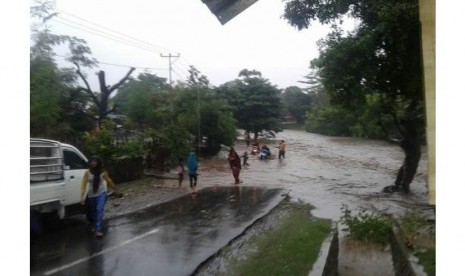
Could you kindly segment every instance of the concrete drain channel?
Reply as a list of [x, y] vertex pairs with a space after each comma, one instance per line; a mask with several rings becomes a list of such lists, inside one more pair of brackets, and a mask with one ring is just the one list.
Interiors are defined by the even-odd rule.
[[[417, 263], [418, 259], [409, 253], [403, 242], [403, 237], [401, 232], [396, 225], [392, 226], [390, 241], [388, 247], [384, 249], [377, 247], [366, 246], [363, 253], [347, 246], [346, 243], [349, 240], [341, 230], [341, 225], [334, 224], [332, 233], [323, 244], [320, 251], [320, 255], [308, 276], [314, 276], [321, 275], [325, 276], [380, 275], [411, 276], [427, 276], [422, 266]], [[359, 267], [353, 267], [347, 266], [348, 262], [341, 259], [357, 259], [353, 264]], [[385, 264], [376, 263], [376, 258], [381, 262]]]

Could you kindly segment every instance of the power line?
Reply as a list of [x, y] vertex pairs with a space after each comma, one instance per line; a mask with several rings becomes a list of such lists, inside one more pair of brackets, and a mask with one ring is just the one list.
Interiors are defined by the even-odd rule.
[[148, 46], [143, 43], [131, 41], [131, 39], [127, 39], [126, 37], [120, 35], [116, 35], [110, 32], [101, 30], [75, 21], [64, 18], [60, 16], [56, 17], [60, 19], [66, 21], [70, 23], [82, 27], [80, 28], [85, 28], [91, 30], [107, 37], [109, 36], [110, 37], [133, 45], [139, 47], [143, 48], [159, 53], [160, 51], [152, 46]]
[[58, 20], [55, 18], [51, 19], [57, 23], [58, 23], [74, 28], [102, 37], [111, 40], [137, 48], [148, 51], [154, 53], [159, 53], [159, 52], [141, 45], [136, 44], [133, 42], [129, 42], [117, 37], [111, 35], [103, 34], [99, 30], [95, 31], [91, 30], [95, 28], [90, 27], [74, 22], [71, 24]]
[[175, 70], [173, 71], [182, 81], [183, 77], [182, 76], [178, 74], [179, 73]]
[[[113, 66], [122, 67], [130, 68], [132, 67], [138, 69], [142, 69], [159, 70], [169, 70], [165, 68], [143, 67], [141, 66], [136, 66], [124, 65], [111, 63], [105, 62], [97, 61], [97, 63], [102, 64]], [[63, 57], [63, 58], [67, 58], [67, 56], [56, 54], [56, 56]]]
[[[188, 79], [188, 70], [186, 73], [186, 70], [182, 68], [175, 64], [173, 66], [178, 70], [181, 75], [182, 73], [182, 77], [180, 78]], [[176, 70], [175, 71], [176, 73]]]
[[[96, 26], [101, 29], [97, 29], [93, 27], [59, 16], [56, 17], [70, 23], [67, 23], [53, 19], [58, 23], [72, 27], [104, 38], [137, 48], [151, 52], [158, 53], [158, 49], [167, 49], [163, 47], [152, 43], [150, 43], [114, 30], [99, 24], [95, 23], [83, 18], [62, 10], [57, 9], [58, 12], [85, 22], [92, 25]], [[178, 66], [174, 65], [175, 60], [172, 63], [170, 59], [170, 68], [166, 69], [146, 67], [135, 67], [143, 69], [164, 70], [170, 70], [170, 84], [171, 82], [171, 71], [173, 70], [172, 66], [173, 64], [187, 80], [189, 73], [189, 69], [183, 69]], [[185, 67], [189, 68], [191, 63], [186, 58], [180, 58], [180, 62], [184, 64]], [[109, 63], [100, 62], [98, 63], [105, 64], [114, 66], [127, 67], [131, 67], [129, 66]], [[182, 78], [179, 74], [175, 71], [176, 75], [181, 78]], [[107, 31], [100, 30], [102, 29], [109, 30]], [[178, 56], [171, 56], [174, 57], [179, 57], [179, 53]], [[187, 70], [187, 73], [183, 72]]]
[[170, 51], [170, 50], [164, 47], [148, 42], [144, 41], [139, 39], [109, 28], [99, 24], [93, 22], [83, 18], [70, 13], [59, 9], [56, 10], [61, 13], [62, 13], [80, 20], [107, 30], [114, 33], [118, 34], [121, 36], [131, 39], [150, 46], [153, 47], [157, 48], [163, 51]]
[[[58, 16], [56, 17], [79, 26], [70, 26], [72, 25], [62, 22], [56, 22], [94, 34], [98, 36], [118, 42], [124, 44], [147, 51], [156, 53], [160, 53], [160, 50], [170, 52], [170, 50], [164, 47], [139, 39], [107, 27], [78, 16], [60, 9], [56, 9], [59, 13], [75, 18], [79, 20], [98, 27], [106, 30], [110, 32], [103, 31], [83, 24], [81, 23]], [[185, 58], [181, 58], [180, 61], [182, 63], [188, 68], [194, 64]], [[81, 28], [86, 28], [94, 31], [84, 30]], [[201, 68], [194, 66], [198, 69], [202, 72]], [[167, 69], [170, 70], [170, 75], [172, 69]], [[157, 70], [162, 70], [160, 69], [154, 69]], [[185, 70], [189, 71], [188, 69]]]

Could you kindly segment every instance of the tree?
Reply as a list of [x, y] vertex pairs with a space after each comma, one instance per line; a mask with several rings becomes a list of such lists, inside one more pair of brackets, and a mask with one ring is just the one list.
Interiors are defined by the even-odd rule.
[[39, 56], [47, 56], [54, 57], [53, 47], [57, 45], [64, 44], [68, 44], [69, 53], [66, 59], [77, 68], [75, 72], [84, 83], [84, 87], [80, 86], [76, 88], [76, 93], [82, 92], [86, 94], [94, 105], [94, 109], [83, 106], [81, 111], [97, 122], [98, 127], [101, 128], [101, 122], [106, 119], [108, 115], [114, 111], [114, 107], [110, 108], [109, 103], [110, 97], [120, 86], [126, 82], [135, 68], [130, 68], [127, 74], [118, 82], [112, 86], [106, 85], [105, 75], [105, 71], [98, 71], [98, 76], [100, 87], [99, 93], [92, 91], [85, 75], [81, 70], [81, 67], [93, 68], [97, 64], [97, 60], [91, 57], [92, 53], [85, 40], [72, 36], [51, 34], [45, 23], [58, 14], [55, 10], [55, 1], [44, 1], [35, 6], [31, 6], [31, 15], [41, 20], [42, 25], [36, 25], [33, 29], [33, 36], [35, 44], [31, 53], [32, 58]]
[[111, 86], [106, 84], [105, 76], [105, 72], [101, 70], [98, 72], [98, 76], [100, 88], [100, 92], [93, 92], [86, 78], [82, 72], [79, 63], [80, 62], [75, 60], [76, 72], [81, 79], [84, 83], [85, 87], [81, 86], [77, 89], [85, 93], [89, 96], [95, 107], [97, 111], [93, 111], [90, 109], [85, 109], [86, 114], [96, 121], [99, 128], [101, 128], [101, 124], [109, 115], [115, 111], [115, 106], [110, 108], [110, 96], [122, 85], [129, 79], [129, 77], [136, 68], [130, 68], [126, 75], [115, 84]]
[[137, 79], [130, 78], [128, 82], [119, 89], [116, 95], [112, 100], [116, 109], [117, 113], [126, 115], [131, 121], [137, 125], [137, 128], [142, 131], [148, 126], [156, 127], [153, 123], [162, 119], [158, 116], [161, 110], [169, 107], [169, 95], [168, 90], [169, 86], [166, 82], [166, 79], [147, 73], [142, 73], [137, 76]]
[[233, 116], [231, 109], [227, 104], [225, 100], [218, 96], [215, 92], [209, 85], [208, 78], [192, 65], [189, 70], [190, 75], [185, 86], [180, 86], [176, 91], [177, 95], [176, 102], [176, 110], [177, 118], [185, 125], [187, 129], [195, 137], [195, 145], [199, 144], [199, 139], [206, 138], [205, 144], [204, 153], [209, 154], [215, 154], [220, 150], [222, 144], [230, 146], [234, 143], [236, 136], [236, 122]]
[[302, 89], [296, 86], [291, 86], [286, 88], [283, 94], [283, 100], [286, 110], [295, 117], [298, 123], [302, 124], [304, 121], [306, 112], [311, 110], [312, 104], [312, 98], [309, 94], [304, 93]]
[[239, 127], [254, 133], [255, 140], [261, 130], [281, 132], [280, 121], [283, 107], [280, 96], [280, 92], [278, 88], [270, 83], [267, 79], [262, 78], [260, 71], [243, 69], [239, 74], [240, 78], [222, 85], [217, 90], [218, 94], [222, 97], [226, 99], [229, 104], [233, 109], [234, 118], [237, 120]]
[[[420, 146], [424, 138], [424, 109], [422, 87], [420, 33], [418, 4], [417, 0], [404, 0], [394, 1], [372, 0], [325, 1], [319, 0], [288, 0], [285, 7], [285, 17], [291, 24], [299, 29], [308, 28], [313, 20], [318, 20], [324, 24], [332, 24], [333, 30], [326, 39], [320, 42], [320, 57], [312, 62], [312, 67], [317, 70], [324, 89], [329, 95], [331, 104], [343, 106], [349, 110], [357, 110], [367, 100], [366, 95], [377, 95], [379, 105], [378, 116], [389, 115], [396, 124], [398, 132], [402, 137], [400, 145], [406, 154], [403, 164], [399, 170], [394, 189], [402, 188], [407, 193], [416, 172], [421, 154]], [[357, 19], [360, 23], [355, 30], [345, 35], [339, 27], [344, 15]]]
[[58, 123], [62, 116], [63, 109], [60, 104], [63, 99], [67, 89], [67, 86], [63, 79], [61, 73], [54, 62], [50, 59], [37, 57], [30, 61], [30, 115], [31, 135], [38, 136], [43, 135], [50, 136], [50, 132]]
[[77, 76], [71, 68], [59, 68], [55, 61], [54, 47], [63, 44], [67, 44], [72, 54], [71, 58], [82, 60], [83, 64], [92, 64], [95, 60], [87, 56], [90, 52], [85, 41], [75, 37], [63, 35], [56, 35], [50, 32], [46, 25], [47, 21], [57, 14], [53, 12], [54, 6], [54, 2], [46, 1], [36, 6], [31, 6], [31, 16], [40, 20], [40, 24], [33, 25], [32, 32], [32, 45], [30, 49], [30, 115], [31, 135], [68, 141], [73, 140], [82, 132], [90, 129], [91, 125], [87, 119], [82, 117], [81, 107], [87, 106], [87, 97], [83, 97], [76, 89], [76, 80]]
[[146, 91], [155, 92], [166, 91], [169, 89], [169, 85], [167, 83], [166, 78], [159, 77], [155, 75], [148, 73], [140, 73], [135, 80], [132, 76], [128, 81], [119, 88], [117, 94], [112, 98], [112, 102], [116, 108], [116, 112], [120, 114], [126, 114], [127, 109], [129, 108], [128, 105], [129, 99], [131, 94], [137, 93], [139, 91]]

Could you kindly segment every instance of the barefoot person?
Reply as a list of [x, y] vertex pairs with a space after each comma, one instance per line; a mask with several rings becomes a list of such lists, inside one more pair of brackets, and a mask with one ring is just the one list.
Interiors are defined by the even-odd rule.
[[232, 172], [233, 176], [235, 180], [235, 184], [239, 184], [240, 183], [239, 176], [241, 168], [241, 160], [239, 156], [235, 150], [231, 147], [228, 158]]
[[118, 196], [119, 194], [113, 182], [106, 171], [104, 170], [101, 158], [95, 156], [90, 159], [90, 167], [84, 174], [81, 185], [81, 205], [86, 205], [85, 195], [87, 190], [88, 201], [91, 219], [94, 228], [96, 237], [99, 238], [103, 237], [102, 225], [104, 212], [104, 208], [107, 198], [106, 187], [104, 182], [105, 180], [107, 184]]
[[198, 166], [196, 157], [194, 151], [192, 151], [189, 155], [187, 161], [188, 173], [190, 182], [190, 186], [192, 191], [192, 193], [196, 193], [197, 177], [197, 172]]

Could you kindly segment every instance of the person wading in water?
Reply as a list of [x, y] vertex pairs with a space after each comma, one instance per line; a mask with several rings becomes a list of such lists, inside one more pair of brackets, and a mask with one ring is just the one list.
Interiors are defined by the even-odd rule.
[[233, 176], [235, 180], [235, 184], [239, 184], [240, 183], [239, 176], [241, 168], [241, 160], [239, 156], [235, 150], [231, 147], [228, 159], [229, 161]]

